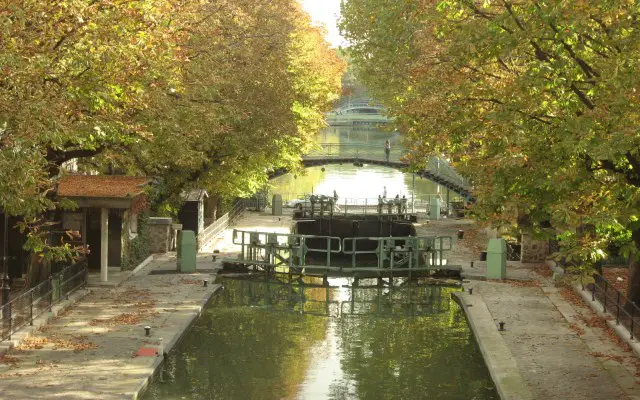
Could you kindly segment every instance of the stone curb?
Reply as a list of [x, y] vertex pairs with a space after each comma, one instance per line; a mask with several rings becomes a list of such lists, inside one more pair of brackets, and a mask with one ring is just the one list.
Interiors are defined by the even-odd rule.
[[533, 400], [533, 396], [520, 374], [516, 361], [498, 330], [494, 320], [481, 296], [474, 296], [464, 292], [453, 292], [452, 297], [462, 308], [482, 354], [498, 393], [502, 400]]
[[[607, 324], [616, 334], [619, 338], [629, 345], [638, 358], [640, 355], [640, 342], [636, 339], [630, 340], [631, 333], [622, 325], [617, 325], [614, 320], [606, 319]], [[581, 290], [581, 286], [578, 284], [573, 284], [572, 288], [575, 293], [582, 297], [583, 301], [600, 317], [611, 317], [612, 314], [605, 312], [603, 306], [598, 300], [592, 301], [591, 298], [590, 292]]]
[[136, 275], [145, 267], [154, 260], [155, 256], [155, 254], [151, 254], [136, 267], [131, 271], [131, 276], [135, 276]]
[[223, 289], [223, 285], [217, 285], [214, 290], [205, 294], [200, 300], [200, 304], [192, 315], [187, 318], [181, 325], [178, 330], [178, 333], [172, 337], [169, 341], [164, 344], [163, 351], [163, 357], [156, 357], [148, 371], [149, 376], [140, 383], [133, 393], [129, 394], [132, 400], [138, 400], [148, 388], [148, 387], [153, 380], [157, 372], [162, 365], [166, 357], [179, 342], [181, 341], [192, 325], [200, 316], [203, 309], [213, 297], [217, 295]]
[[91, 290], [86, 288], [84, 289], [79, 289], [68, 297], [69, 298], [60, 302], [52, 307], [52, 311], [43, 313], [42, 315], [33, 320], [33, 325], [28, 325], [20, 329], [13, 334], [11, 340], [0, 341], [0, 356], [2, 356], [8, 351], [17, 346], [32, 334], [32, 333], [48, 323], [50, 319], [58, 315], [63, 311], [72, 306], [91, 292]]

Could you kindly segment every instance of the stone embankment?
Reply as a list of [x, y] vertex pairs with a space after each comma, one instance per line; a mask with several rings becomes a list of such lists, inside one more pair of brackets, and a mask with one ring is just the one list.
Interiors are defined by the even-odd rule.
[[[163, 359], [163, 355], [175, 345], [220, 286], [212, 284], [214, 266], [210, 256], [198, 256], [197, 269], [201, 271], [194, 274], [177, 274], [175, 256], [163, 255], [156, 258], [139, 273], [117, 287], [92, 289], [89, 294], [27, 337], [16, 347], [0, 358], [0, 399], [87, 399], [98, 400], [135, 398], [145, 386]], [[145, 326], [151, 326], [150, 335], [146, 337]], [[210, 283], [205, 287], [203, 282], [206, 278]]]
[[[551, 280], [549, 268], [545, 265], [508, 262], [507, 279], [503, 281], [484, 281], [487, 263], [478, 261], [480, 252], [486, 248], [487, 234], [469, 221], [457, 220], [441, 220], [428, 223], [418, 227], [419, 234], [433, 234], [455, 236], [459, 229], [465, 230], [464, 239], [455, 241], [450, 263], [463, 265], [465, 292], [457, 294], [457, 300], [463, 307], [502, 399], [560, 399], [564, 400], [601, 399], [640, 399], [640, 364], [634, 353], [608, 328], [605, 320], [598, 316], [568, 287], [558, 286]], [[505, 331], [499, 331], [499, 322], [504, 322]]]

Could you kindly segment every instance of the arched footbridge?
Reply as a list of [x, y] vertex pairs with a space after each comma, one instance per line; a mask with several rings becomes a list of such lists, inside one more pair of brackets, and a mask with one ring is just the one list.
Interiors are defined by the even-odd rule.
[[[384, 148], [384, 143], [378, 146], [354, 143], [348, 144], [322, 143], [317, 149], [304, 156], [302, 162], [305, 167], [318, 166], [329, 164], [337, 164], [348, 163], [380, 165], [403, 170], [408, 169], [408, 164], [402, 160], [407, 151], [403, 148], [395, 147], [389, 152], [388, 160]], [[420, 176], [431, 180], [462, 196], [470, 197], [471, 186], [467, 180], [461, 176], [443, 159], [439, 157], [432, 157], [425, 168], [415, 172]], [[279, 176], [289, 171], [283, 170], [273, 172], [272, 177]]]

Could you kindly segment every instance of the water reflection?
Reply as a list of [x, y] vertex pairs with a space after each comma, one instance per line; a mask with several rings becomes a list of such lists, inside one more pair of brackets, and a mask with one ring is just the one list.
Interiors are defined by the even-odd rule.
[[425, 285], [410, 287], [380, 288], [362, 279], [360, 288], [349, 287], [350, 280], [330, 280], [330, 287], [321, 287], [322, 280], [310, 278], [290, 284], [279, 280], [225, 278], [225, 290], [208, 306], [200, 319], [167, 361], [159, 380], [150, 387], [145, 399], [477, 399], [497, 399], [494, 388], [459, 307], [449, 297], [456, 288]]

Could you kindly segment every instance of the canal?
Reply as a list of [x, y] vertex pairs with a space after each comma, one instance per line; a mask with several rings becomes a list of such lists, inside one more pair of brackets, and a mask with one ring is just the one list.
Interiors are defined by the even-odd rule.
[[375, 281], [360, 280], [360, 287], [354, 288], [348, 278], [329, 279], [329, 287], [321, 287], [322, 279], [310, 278], [288, 284], [286, 278], [265, 280], [261, 277], [221, 278], [225, 290], [209, 303], [200, 318], [169, 357], [143, 399], [270, 399], [499, 399], [461, 310], [451, 298], [451, 293], [459, 288], [421, 284], [374, 287]]
[[[326, 164], [328, 165], [307, 168], [304, 175], [296, 176], [288, 174], [272, 179], [270, 194], [281, 194], [286, 202], [312, 193], [319, 194], [332, 195], [334, 189], [340, 198], [339, 204], [343, 204], [345, 200], [350, 204], [361, 203], [363, 199], [368, 199], [376, 204], [378, 196], [383, 194], [384, 187], [386, 187], [388, 197], [403, 196], [411, 200], [413, 194], [416, 200], [427, 201], [439, 193], [445, 198], [446, 189], [427, 179], [416, 176], [414, 181], [413, 173], [404, 173], [397, 169], [374, 165], [367, 165], [360, 167], [349, 164]], [[363, 149], [369, 149], [381, 157], [384, 151], [384, 144], [387, 139], [391, 141], [393, 151], [401, 147], [399, 134], [386, 132], [382, 130], [370, 127], [327, 127], [317, 138], [318, 142], [327, 144], [340, 145], [352, 152], [354, 148], [359, 146]], [[452, 193], [451, 198], [452, 202], [456, 195]]]

